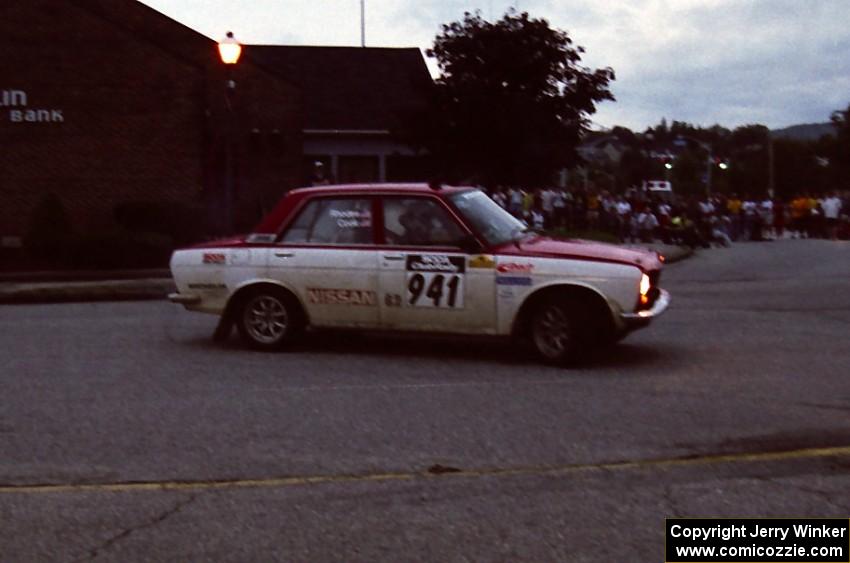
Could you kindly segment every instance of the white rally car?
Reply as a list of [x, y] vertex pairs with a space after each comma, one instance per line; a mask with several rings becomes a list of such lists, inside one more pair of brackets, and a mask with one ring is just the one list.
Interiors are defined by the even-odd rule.
[[568, 362], [592, 344], [616, 341], [632, 330], [646, 325], [669, 305], [669, 295], [657, 286], [663, 261], [656, 253], [576, 240], [558, 240], [532, 232], [478, 189], [418, 184], [390, 185], [319, 186], [290, 191], [250, 235], [207, 243], [175, 251], [170, 265], [178, 290], [169, 298], [191, 310], [221, 315], [217, 337], [226, 337], [234, 323], [245, 342], [259, 349], [273, 349], [286, 345], [306, 327], [346, 328], [512, 336], [528, 339], [545, 362]]

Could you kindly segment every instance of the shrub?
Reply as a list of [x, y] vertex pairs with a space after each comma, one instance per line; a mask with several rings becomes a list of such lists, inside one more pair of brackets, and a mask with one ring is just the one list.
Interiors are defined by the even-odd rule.
[[50, 266], [62, 266], [66, 260], [68, 248], [73, 234], [71, 224], [61, 199], [53, 192], [43, 197], [34, 209], [30, 217], [27, 235], [24, 242], [24, 246], [29, 256], [37, 262], [44, 262]]

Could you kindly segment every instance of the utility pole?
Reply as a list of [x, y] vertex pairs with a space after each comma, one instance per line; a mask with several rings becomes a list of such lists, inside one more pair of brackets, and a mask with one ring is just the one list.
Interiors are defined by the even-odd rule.
[[365, 0], [360, 0], [361, 32], [361, 47], [365, 47]]
[[774, 149], [772, 136], [770, 131], [768, 128], [767, 135], [768, 165], [768, 194], [770, 198], [774, 197], [775, 182], [774, 171]]

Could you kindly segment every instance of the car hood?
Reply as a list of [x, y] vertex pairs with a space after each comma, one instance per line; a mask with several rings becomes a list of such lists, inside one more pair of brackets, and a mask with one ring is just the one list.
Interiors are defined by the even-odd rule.
[[637, 266], [643, 270], [655, 270], [661, 268], [663, 259], [657, 252], [649, 249], [627, 248], [611, 244], [575, 239], [561, 239], [543, 236], [534, 236], [523, 239], [517, 243], [508, 243], [496, 249], [496, 253], [501, 254], [515, 256], [562, 258], [597, 261], [618, 263]]

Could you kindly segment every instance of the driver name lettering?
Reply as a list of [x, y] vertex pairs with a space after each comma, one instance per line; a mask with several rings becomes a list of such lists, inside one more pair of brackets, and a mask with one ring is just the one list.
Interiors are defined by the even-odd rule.
[[339, 210], [331, 209], [329, 212], [330, 217], [336, 219], [337, 226], [341, 228], [360, 228], [371, 227], [371, 212], [367, 210]]
[[464, 273], [465, 269], [465, 258], [458, 256], [434, 255], [409, 255], [407, 258], [407, 271], [433, 272], [450, 273]]

